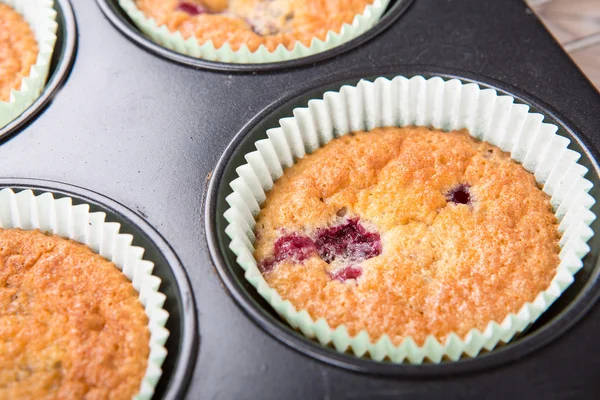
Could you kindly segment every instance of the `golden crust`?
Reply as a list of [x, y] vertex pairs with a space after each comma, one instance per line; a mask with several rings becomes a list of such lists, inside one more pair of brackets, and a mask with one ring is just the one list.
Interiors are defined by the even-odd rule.
[[150, 337], [145, 312], [131, 283], [114, 265], [82, 244], [55, 236], [48, 236], [38, 231], [0, 230], [0, 399], [131, 399], [139, 390], [147, 365]]
[[[135, 0], [137, 7], [149, 18], [153, 18], [159, 26], [165, 25], [173, 32], [179, 30], [185, 39], [195, 36], [200, 44], [211, 40], [217, 49], [225, 43], [229, 43], [233, 50], [238, 50], [243, 44], [247, 45], [250, 51], [256, 51], [262, 44], [270, 51], [274, 51], [280, 43], [291, 50], [298, 40], [308, 47], [314, 37], [324, 40], [328, 31], [340, 32], [343, 23], [351, 23], [356, 15], [364, 12], [365, 7], [374, 0], [230, 0], [227, 10], [222, 13], [193, 15], [177, 10], [180, 0]], [[223, 3], [212, 1], [187, 0], [188, 3], [203, 5], [210, 9], [213, 3]], [[263, 35], [256, 34], [251, 24], [255, 25]]]
[[19, 90], [23, 78], [29, 76], [31, 67], [36, 63], [38, 52], [38, 46], [32, 31], [21, 15], [7, 5], [2, 3], [0, 6], [0, 101], [8, 102], [10, 98], [10, 91], [13, 89]]
[[[352, 336], [365, 328], [374, 341], [386, 333], [396, 345], [409, 335], [420, 345], [430, 333], [442, 341], [453, 331], [462, 337], [472, 328], [484, 329], [490, 321], [502, 321], [508, 313], [515, 312], [549, 286], [559, 263], [559, 236], [556, 219], [547, 195], [539, 189], [533, 176], [497, 147], [475, 140], [465, 131], [446, 133], [425, 128], [409, 127], [405, 128], [381, 128], [368, 132], [359, 132], [334, 140], [288, 168], [269, 193], [257, 220], [255, 257], [261, 263], [273, 254], [274, 243], [283, 232], [310, 232], [339, 220], [335, 212], [345, 207], [349, 215], [355, 215], [381, 233], [382, 254], [362, 262], [363, 276], [343, 282], [331, 279], [327, 273], [329, 267], [316, 253], [301, 264], [286, 259], [264, 275], [268, 283], [299, 309], [306, 309], [314, 319], [325, 318], [333, 328], [344, 323]], [[469, 184], [473, 201], [471, 205], [449, 203], [445, 194], [458, 184]]]

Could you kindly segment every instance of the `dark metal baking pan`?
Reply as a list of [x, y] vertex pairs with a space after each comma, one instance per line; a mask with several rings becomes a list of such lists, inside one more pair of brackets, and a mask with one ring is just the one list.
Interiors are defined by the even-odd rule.
[[77, 37], [77, 30], [74, 15], [69, 0], [55, 0], [54, 4], [54, 8], [57, 12], [57, 20], [58, 26], [57, 35], [57, 39], [51, 62], [48, 78], [45, 88], [38, 99], [19, 116], [8, 124], [0, 129], [0, 143], [10, 135], [16, 133], [37, 116], [50, 102], [60, 87], [67, 78], [73, 63], [76, 51]]
[[[123, 205], [156, 228], [180, 259], [189, 278], [198, 314], [202, 345], [186, 355], [194, 366], [185, 399], [307, 399], [320, 398], [418, 399], [597, 398], [600, 343], [600, 302], [592, 303], [598, 290], [595, 285], [572, 289], [586, 295], [578, 304], [590, 305], [590, 311], [559, 316], [567, 327], [544, 345], [536, 338], [536, 351], [519, 350], [522, 357], [487, 364], [479, 370], [447, 363], [439, 372], [383, 374], [364, 373], [332, 365], [290, 348], [261, 328], [241, 310], [214, 267], [206, 239], [204, 203], [208, 178], [238, 132], [249, 130], [287, 102], [336, 82], [382, 74], [445, 73], [488, 83], [537, 104], [581, 139], [593, 159], [600, 147], [600, 96], [521, 0], [486, 1], [484, 6], [480, 0], [417, 0], [396, 21], [373, 38], [338, 55], [299, 67], [250, 73], [221, 72], [174, 62], [134, 44], [105, 17], [95, 1], [72, 1], [78, 25], [77, 58], [68, 79], [50, 105], [18, 133], [0, 144], [0, 177], [18, 176], [65, 182], [97, 192]], [[234, 147], [240, 144], [244, 136], [236, 136]], [[596, 254], [597, 241], [589, 242]], [[596, 188], [591, 195], [600, 199]], [[592, 273], [586, 282], [596, 279]], [[590, 175], [598, 169], [592, 165]]]
[[[371, 81], [380, 76], [391, 78], [397, 75], [409, 76], [418, 75], [457, 78], [467, 83], [474, 82], [485, 88], [491, 88], [516, 98], [518, 103], [529, 105], [534, 112], [539, 112], [546, 116], [545, 121], [559, 126], [559, 134], [571, 140], [570, 148], [582, 154], [580, 162], [590, 170], [586, 176], [594, 184], [596, 189], [600, 187], [600, 175], [595, 157], [572, 128], [562, 121], [561, 117], [528, 94], [515, 92], [499, 82], [490, 83], [489, 78], [435, 72], [431, 67], [416, 68], [404, 66], [378, 74], [366, 72], [364, 76], [360, 76], [325, 84], [291, 99], [287, 98], [278, 102], [262, 112], [239, 132], [225, 151], [213, 173], [207, 196], [205, 225], [210, 252], [217, 269], [226, 286], [243, 310], [261, 327], [276, 338], [291, 347], [317, 359], [338, 366], [366, 373], [400, 375], [448, 374], [478, 370], [520, 358], [544, 345], [561, 334], [580, 318], [597, 299], [600, 287], [600, 269], [597, 265], [600, 255], [600, 238], [595, 237], [589, 242], [592, 250], [584, 259], [584, 266], [569, 289], [552, 306], [525, 334], [505, 345], [474, 358], [463, 358], [457, 362], [445, 361], [439, 364], [408, 365], [372, 361], [367, 357], [361, 358], [336, 352], [333, 348], [321, 346], [318, 342], [309, 340], [284, 322], [244, 278], [244, 270], [237, 264], [235, 255], [229, 249], [230, 239], [225, 233], [226, 221], [222, 214], [230, 207], [224, 200], [232, 191], [228, 184], [237, 177], [235, 169], [246, 162], [244, 155], [255, 150], [254, 142], [266, 138], [266, 130], [278, 126], [279, 119], [292, 116], [292, 110], [297, 107], [306, 107], [309, 99], [320, 99], [327, 90], [338, 90], [344, 84], [354, 85], [363, 77]], [[591, 210], [596, 214], [600, 212], [600, 204], [596, 203]], [[600, 221], [595, 221], [593, 227], [596, 232]]]
[[375, 37], [380, 33], [391, 26], [407, 9], [414, 0], [391, 0], [386, 10], [377, 24], [362, 35], [346, 43], [327, 51], [306, 57], [282, 62], [254, 64], [246, 64], [226, 63], [199, 59], [179, 53], [163, 47], [155, 43], [138, 29], [119, 5], [117, 0], [97, 0], [100, 7], [111, 23], [136, 44], [160, 56], [192, 67], [231, 72], [255, 72], [282, 69], [289, 69], [314, 64], [325, 59], [337, 56], [358, 46]]
[[30, 179], [0, 178], [0, 189], [11, 188], [16, 191], [31, 189], [36, 195], [46, 192], [52, 192], [55, 198], [71, 197], [74, 204], [89, 204], [91, 212], [106, 212], [106, 222], [118, 222], [121, 226], [120, 232], [134, 235], [133, 245], [139, 246], [145, 249], [144, 258], [156, 264], [152, 274], [162, 279], [160, 291], [166, 295], [164, 309], [168, 311], [169, 317], [166, 326], [170, 334], [165, 346], [169, 352], [162, 366], [163, 374], [160, 379], [153, 398], [178, 399], [184, 396], [195, 364], [195, 356], [198, 346], [197, 320], [193, 294], [185, 272], [177, 256], [157, 231], [142, 218], [124, 206], [97, 193], [81, 188], [57, 182]]

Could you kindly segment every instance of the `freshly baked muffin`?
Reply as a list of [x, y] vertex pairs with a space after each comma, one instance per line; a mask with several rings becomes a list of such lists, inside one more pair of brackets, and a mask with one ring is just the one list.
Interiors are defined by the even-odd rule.
[[148, 321], [137, 294], [130, 281], [114, 265], [82, 244], [55, 236], [49, 236], [38, 231], [0, 230], [0, 399], [47, 399], [51, 398], [72, 399], [86, 398], [103, 399], [131, 399], [139, 390], [147, 365], [150, 335], [147, 327]]
[[38, 51], [38, 46], [34, 35], [32, 31], [21, 15], [4, 3], [0, 3], [0, 101], [8, 102], [10, 98], [10, 93], [12, 89], [20, 90], [22, 78], [29, 76], [31, 67], [36, 63]]
[[229, 43], [235, 52], [245, 43], [251, 51], [256, 51], [262, 44], [270, 51], [274, 51], [280, 43], [291, 50], [298, 40], [308, 47], [314, 37], [324, 40], [328, 31], [340, 32], [343, 23], [351, 23], [356, 15], [362, 13], [367, 5], [371, 4], [374, 0], [206, 0], [134, 0], [137, 7], [149, 18], [153, 18], [159, 26], [165, 25], [172, 31], [179, 31], [185, 39], [195, 36], [200, 44], [211, 40], [216, 48], [220, 48], [224, 43]]
[[299, 310], [307, 310], [314, 320], [324, 318], [333, 329], [344, 323], [352, 336], [365, 329], [375, 342], [386, 333], [396, 346], [410, 335], [420, 346], [430, 334], [442, 342], [452, 331], [462, 337], [472, 328], [484, 329], [492, 321], [500, 322], [510, 313], [517, 312], [550, 285], [559, 264], [559, 235], [556, 221], [548, 196], [539, 189], [534, 177], [499, 148], [472, 138], [466, 131], [444, 132], [421, 127], [389, 128], [353, 133], [333, 140], [288, 168], [270, 191], [256, 222], [255, 257], [267, 283]]

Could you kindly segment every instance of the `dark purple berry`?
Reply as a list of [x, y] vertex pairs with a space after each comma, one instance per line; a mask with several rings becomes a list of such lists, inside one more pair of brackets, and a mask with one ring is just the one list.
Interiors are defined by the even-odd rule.
[[370, 232], [360, 223], [358, 218], [350, 219], [339, 225], [327, 228], [317, 229], [315, 242], [309, 237], [297, 234], [281, 236], [274, 244], [274, 255], [260, 263], [259, 268], [264, 273], [271, 271], [276, 264], [286, 259], [290, 259], [297, 263], [303, 262], [317, 252], [323, 260], [330, 264], [337, 259], [347, 265], [334, 274], [330, 274], [331, 279], [337, 280], [342, 282], [349, 279], [356, 279], [362, 275], [362, 268], [353, 265], [381, 254], [382, 248], [380, 236], [377, 232]]
[[452, 202], [456, 204], [463, 204], [470, 205], [472, 200], [469, 189], [470, 189], [470, 185], [464, 184], [459, 184], [451, 189], [445, 196], [448, 202]]
[[299, 262], [303, 261], [310, 257], [316, 250], [315, 243], [308, 237], [300, 235], [287, 235], [279, 238], [274, 245], [274, 257], [280, 261], [286, 259], [291, 258]]
[[260, 271], [264, 274], [269, 272], [272, 270], [276, 263], [274, 257], [269, 257], [258, 264], [258, 267]]
[[346, 280], [351, 279], [356, 279], [362, 275], [362, 268], [358, 267], [350, 266], [344, 268], [332, 275], [331, 276], [332, 279], [337, 280], [343, 282]]
[[269, 272], [273, 268], [275, 264], [287, 259], [291, 259], [296, 262], [302, 262], [310, 257], [316, 250], [315, 243], [309, 237], [295, 234], [287, 235], [278, 238], [274, 245], [274, 252], [273, 256], [265, 260], [259, 265], [259, 269], [263, 272]]
[[180, 2], [177, 7], [177, 10], [185, 12], [191, 15], [197, 15], [202, 14], [207, 12], [207, 9], [201, 5], [188, 2]]
[[381, 245], [380, 234], [373, 232], [368, 232], [358, 221], [358, 217], [347, 221], [343, 224], [328, 228], [320, 229], [317, 232], [316, 247], [322, 259], [328, 263], [330, 263], [339, 258], [358, 263], [381, 254]]

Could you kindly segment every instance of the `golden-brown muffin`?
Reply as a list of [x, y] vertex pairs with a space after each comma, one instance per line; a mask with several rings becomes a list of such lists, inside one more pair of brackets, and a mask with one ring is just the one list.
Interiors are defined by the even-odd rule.
[[38, 46], [36, 40], [32, 31], [21, 15], [5, 4], [0, 3], [0, 101], [8, 102], [10, 98], [10, 93], [12, 89], [20, 90], [22, 78], [29, 76], [31, 67], [36, 63], [38, 52]]
[[421, 127], [380, 128], [367, 132], [358, 132], [333, 140], [287, 169], [269, 193], [256, 222], [255, 256], [268, 284], [298, 309], [306, 309], [314, 320], [324, 317], [333, 328], [345, 324], [351, 336], [365, 329], [374, 341], [386, 333], [397, 346], [408, 335], [421, 345], [429, 334], [443, 341], [452, 331], [463, 337], [472, 328], [484, 329], [491, 320], [501, 322], [509, 313], [518, 311], [550, 285], [559, 263], [559, 235], [556, 221], [548, 196], [539, 189], [533, 175], [495, 146], [475, 140], [465, 131], [444, 132]]
[[0, 230], [0, 399], [131, 399], [140, 389], [147, 365], [150, 336], [145, 312], [131, 283], [115, 265], [81, 244], [55, 236], [49, 236], [38, 231]]
[[274, 51], [280, 43], [291, 50], [298, 41], [309, 47], [313, 38], [324, 40], [328, 31], [339, 32], [344, 23], [351, 23], [356, 15], [364, 12], [365, 7], [373, 2], [372, 0], [200, 0], [135, 0], [137, 7], [149, 18], [153, 18], [159, 26], [165, 25], [172, 31], [179, 31], [185, 39], [195, 36], [200, 44], [211, 40], [216, 48], [220, 48], [224, 43], [229, 43], [233, 50], [238, 50], [243, 44], [247, 45], [250, 51], [256, 51], [262, 44], [270, 51]]

